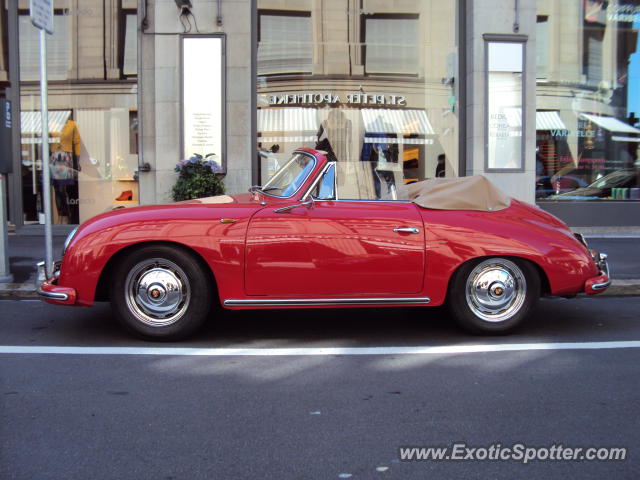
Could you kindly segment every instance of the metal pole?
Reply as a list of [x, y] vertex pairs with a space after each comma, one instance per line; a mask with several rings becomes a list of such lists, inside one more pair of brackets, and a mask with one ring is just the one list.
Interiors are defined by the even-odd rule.
[[5, 197], [5, 175], [0, 174], [0, 283], [9, 283], [13, 281], [13, 276], [10, 272], [9, 265], [7, 224], [5, 210], [6, 212]]
[[50, 179], [49, 156], [49, 143], [48, 110], [47, 58], [46, 37], [46, 33], [44, 29], [40, 29], [40, 73], [41, 95], [42, 137], [42, 173], [43, 195], [43, 201], [45, 217], [45, 274], [47, 278], [51, 278], [53, 271], [53, 255], [51, 215], [51, 196]]

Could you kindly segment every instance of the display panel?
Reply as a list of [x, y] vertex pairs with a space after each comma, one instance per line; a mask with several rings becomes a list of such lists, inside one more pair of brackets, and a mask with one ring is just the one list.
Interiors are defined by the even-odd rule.
[[225, 145], [223, 133], [225, 100], [224, 95], [224, 66], [223, 62], [224, 38], [220, 36], [203, 36], [191, 37], [187, 36], [182, 38], [183, 72], [182, 88], [183, 100], [182, 104], [183, 146], [184, 159], [197, 155], [209, 158], [217, 162], [224, 172], [225, 166]]

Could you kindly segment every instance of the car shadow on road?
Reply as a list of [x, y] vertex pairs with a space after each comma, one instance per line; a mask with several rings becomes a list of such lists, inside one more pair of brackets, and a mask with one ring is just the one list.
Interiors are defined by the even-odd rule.
[[[627, 340], [638, 322], [637, 313], [640, 308], [640, 297], [588, 298], [569, 299], [542, 299], [531, 318], [518, 330], [507, 336], [479, 336], [470, 334], [459, 328], [445, 307], [432, 307], [250, 310], [238, 311], [216, 310], [203, 329], [191, 338], [179, 343], [164, 344], [191, 347], [222, 347], [235, 346], [247, 348], [306, 346], [351, 346], [432, 345], [454, 344], [551, 342], [574, 341]], [[32, 302], [35, 318], [39, 319], [29, 326], [23, 322], [9, 322], [5, 331], [8, 337], [27, 339], [32, 344], [59, 342], [66, 344], [127, 345], [156, 344], [135, 339], [120, 327], [109, 304], [97, 303], [94, 307], [70, 309]]]

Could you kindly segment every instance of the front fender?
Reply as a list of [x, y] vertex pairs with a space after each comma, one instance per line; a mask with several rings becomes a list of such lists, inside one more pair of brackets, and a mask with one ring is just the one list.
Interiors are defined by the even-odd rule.
[[[83, 225], [74, 238], [63, 259], [58, 283], [75, 289], [77, 295], [76, 304], [91, 305], [94, 301], [99, 279], [108, 262], [116, 255], [126, 249], [151, 243], [166, 243], [192, 250], [199, 255], [211, 270], [218, 284], [221, 295], [231, 292], [236, 295], [242, 291], [242, 274], [244, 267], [244, 244], [249, 219], [256, 210], [253, 206], [234, 206], [216, 207], [209, 205], [198, 206], [181, 204], [143, 208], [123, 211], [121, 215], [111, 214], [94, 218]], [[230, 223], [221, 223], [222, 218]]]

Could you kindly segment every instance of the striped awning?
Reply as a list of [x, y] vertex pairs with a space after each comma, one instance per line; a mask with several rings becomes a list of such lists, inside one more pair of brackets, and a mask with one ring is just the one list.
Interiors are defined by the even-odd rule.
[[[536, 130], [566, 130], [567, 128], [563, 121], [561, 119], [557, 111], [536, 111]], [[509, 127], [516, 128], [522, 128], [522, 108], [511, 107], [513, 108], [505, 108], [504, 111]]]
[[503, 112], [506, 117], [507, 121], [509, 127], [516, 128], [522, 128], [522, 112], [521, 108], [511, 107], [503, 108]]
[[631, 142], [640, 143], [640, 137], [634, 137], [616, 136], [612, 136], [612, 140], [614, 141], [625, 142]]
[[600, 127], [607, 130], [611, 132], [619, 133], [640, 134], [640, 130], [617, 119], [613, 117], [607, 116], [598, 116], [596, 115], [584, 113], [580, 116], [594, 123]]
[[312, 108], [284, 107], [286, 108], [263, 108], [258, 110], [257, 128], [259, 132], [263, 134], [268, 133], [311, 132], [316, 135], [319, 125], [317, 119], [317, 110]]
[[566, 126], [560, 117], [558, 111], [536, 111], [536, 130], [567, 130]]
[[[41, 135], [42, 129], [41, 111], [21, 111], [21, 135]], [[60, 110], [58, 111], [48, 111], [48, 121], [49, 133], [60, 132], [71, 114], [71, 110]]]
[[434, 130], [430, 123], [424, 110], [410, 109], [405, 110], [393, 109], [362, 109], [361, 111], [366, 133], [390, 133], [405, 135], [435, 135]]

